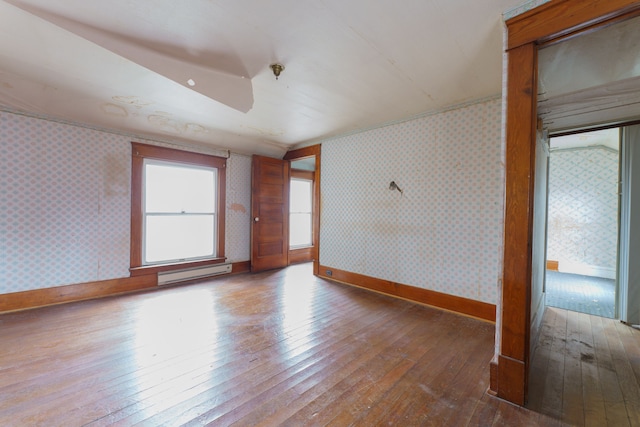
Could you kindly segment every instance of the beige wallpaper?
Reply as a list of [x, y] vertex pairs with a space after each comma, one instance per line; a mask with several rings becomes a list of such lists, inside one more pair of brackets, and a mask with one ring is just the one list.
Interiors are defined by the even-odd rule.
[[[497, 285], [501, 272], [503, 229], [503, 197], [504, 173], [501, 144], [501, 100], [494, 99], [369, 131], [322, 142], [322, 200], [320, 250], [320, 264], [335, 268], [490, 303], [497, 304]], [[404, 193], [388, 189], [391, 181], [395, 181]]]
[[584, 274], [615, 278], [617, 257], [618, 221], [618, 152], [604, 147], [552, 151], [550, 157], [549, 173], [548, 228], [547, 259], [559, 261], [561, 270]]
[[[0, 111], [0, 294], [77, 283], [125, 277], [129, 277], [130, 201], [130, 138], [123, 136]], [[228, 162], [227, 188], [226, 251], [229, 262], [249, 260], [250, 157], [232, 155]], [[137, 141], [166, 146], [173, 144], [137, 139]], [[211, 152], [218, 155], [227, 153]]]

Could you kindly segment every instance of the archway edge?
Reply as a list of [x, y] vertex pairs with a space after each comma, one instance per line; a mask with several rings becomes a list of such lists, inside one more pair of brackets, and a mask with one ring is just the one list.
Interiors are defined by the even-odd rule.
[[533, 213], [533, 187], [535, 164], [535, 135], [537, 123], [537, 62], [538, 46], [549, 41], [601, 27], [636, 14], [640, 11], [640, 1], [620, 0], [553, 0], [507, 21], [507, 62], [506, 149], [506, 168], [503, 285], [501, 305], [500, 338], [499, 353], [491, 366], [491, 391], [501, 398], [520, 405], [526, 403], [529, 368], [531, 272]]

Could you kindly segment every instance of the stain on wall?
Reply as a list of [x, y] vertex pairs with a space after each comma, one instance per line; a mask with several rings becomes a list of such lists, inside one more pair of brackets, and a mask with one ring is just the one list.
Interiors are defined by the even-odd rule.
[[[12, 292], [128, 276], [129, 248], [122, 245], [129, 237], [129, 190], [122, 191], [122, 186], [129, 187], [130, 155], [129, 141], [120, 136], [2, 112], [0, 116], [0, 207], [0, 293]], [[125, 172], [124, 182], [116, 174]]]
[[[130, 202], [130, 173], [131, 157], [130, 138], [123, 136], [0, 111], [0, 294], [129, 276]], [[248, 215], [227, 208], [226, 252], [230, 262], [249, 260], [249, 226]], [[232, 155], [227, 166], [227, 202], [248, 206], [250, 199], [250, 157]], [[199, 147], [193, 151], [225, 156], [227, 152], [212, 151]], [[168, 143], [136, 139], [140, 142], [177, 148]]]
[[[322, 192], [320, 263], [335, 268], [490, 303], [497, 303], [497, 283], [501, 275], [501, 259], [503, 236], [503, 195], [504, 175], [501, 138], [501, 100], [495, 99], [344, 137], [323, 141], [321, 182]], [[404, 193], [388, 189], [390, 181], [395, 181]]]
[[234, 154], [227, 162], [227, 184], [226, 201], [227, 205], [226, 228], [226, 242], [225, 244], [228, 258], [233, 261], [244, 261], [250, 259], [250, 231], [251, 223], [249, 213], [246, 208], [251, 204], [251, 157], [247, 156]]
[[121, 196], [129, 194], [130, 190], [129, 168], [127, 166], [126, 160], [122, 156], [118, 156], [113, 153], [106, 153], [103, 158], [103, 166], [102, 170], [104, 195], [105, 199]]
[[238, 203], [234, 203], [230, 205], [229, 209], [235, 212], [242, 213], [246, 213], [247, 211], [244, 205]]

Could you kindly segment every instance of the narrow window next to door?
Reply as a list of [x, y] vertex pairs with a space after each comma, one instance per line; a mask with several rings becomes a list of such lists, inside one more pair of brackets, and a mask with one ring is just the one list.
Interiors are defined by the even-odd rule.
[[290, 248], [298, 248], [313, 246], [312, 210], [313, 190], [313, 180], [303, 178], [293, 177], [290, 183]]

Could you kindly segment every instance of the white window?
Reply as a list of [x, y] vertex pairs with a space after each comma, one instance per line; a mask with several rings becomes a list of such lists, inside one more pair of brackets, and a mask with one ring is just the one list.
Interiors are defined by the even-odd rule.
[[225, 261], [225, 214], [226, 158], [132, 142], [130, 271], [132, 276], [146, 275], [166, 271], [221, 263]]
[[163, 263], [216, 257], [216, 191], [217, 169], [198, 166], [186, 166], [181, 164], [149, 159], [144, 159], [143, 183], [143, 264]]
[[313, 189], [313, 181], [305, 179], [292, 178], [290, 182], [290, 248], [296, 248], [305, 247], [313, 245], [312, 232], [312, 211]]

